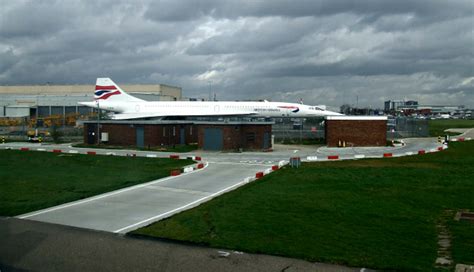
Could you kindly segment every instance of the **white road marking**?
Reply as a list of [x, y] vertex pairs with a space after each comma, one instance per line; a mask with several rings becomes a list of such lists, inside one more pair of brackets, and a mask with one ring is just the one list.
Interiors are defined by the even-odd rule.
[[18, 218], [23, 219], [31, 217], [50, 212], [66, 208], [73, 206], [82, 204], [96, 200], [119, 194], [125, 192], [145, 187], [151, 185], [159, 183], [175, 178], [198, 172], [207, 168], [208, 164], [206, 163], [203, 168], [188, 173], [184, 173], [180, 175], [176, 176], [171, 176], [160, 179], [146, 183], [133, 186], [100, 195], [82, 200], [73, 202], [66, 204], [61, 205], [36, 212], [18, 216]]

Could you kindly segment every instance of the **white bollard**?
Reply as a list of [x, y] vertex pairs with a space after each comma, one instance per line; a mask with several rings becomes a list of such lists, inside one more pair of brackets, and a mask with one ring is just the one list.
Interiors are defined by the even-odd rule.
[[183, 169], [183, 173], [188, 173], [193, 171], [194, 170], [193, 167], [186, 167]]

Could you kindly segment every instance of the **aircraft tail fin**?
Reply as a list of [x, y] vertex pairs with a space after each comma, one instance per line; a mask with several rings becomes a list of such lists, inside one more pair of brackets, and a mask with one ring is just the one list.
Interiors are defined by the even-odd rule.
[[109, 78], [97, 78], [95, 89], [94, 98], [96, 100], [102, 100], [111, 101], [118, 102], [116, 101], [123, 102], [134, 102], [145, 101], [130, 95], [125, 92], [116, 84]]

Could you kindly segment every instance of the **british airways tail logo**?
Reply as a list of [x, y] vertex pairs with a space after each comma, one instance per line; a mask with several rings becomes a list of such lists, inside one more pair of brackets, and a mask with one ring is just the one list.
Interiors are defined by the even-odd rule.
[[278, 106], [278, 108], [290, 109], [293, 113], [295, 113], [299, 112], [300, 108], [299, 110], [299, 107], [293, 106]]
[[120, 92], [117, 88], [116, 86], [102, 86], [96, 85], [95, 92], [95, 96], [94, 96], [96, 100], [100, 99], [104, 99], [104, 100], [110, 97], [111, 96], [120, 94]]

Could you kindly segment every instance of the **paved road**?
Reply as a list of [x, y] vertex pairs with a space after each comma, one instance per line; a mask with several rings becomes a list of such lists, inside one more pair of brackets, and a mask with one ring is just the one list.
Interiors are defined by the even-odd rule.
[[[415, 154], [420, 150], [424, 150], [428, 152], [436, 150], [442, 145], [437, 142], [437, 138], [412, 138], [408, 139], [404, 139], [407, 145], [399, 147], [358, 147], [334, 148], [292, 145], [274, 145], [273, 152], [251, 152], [235, 153], [200, 151], [201, 150], [179, 154], [184, 157], [193, 156], [200, 156], [207, 161], [212, 163], [227, 164], [231, 163], [236, 164], [250, 164], [271, 166], [283, 160], [288, 161], [290, 157], [298, 156], [305, 160], [309, 157], [317, 157], [317, 161], [326, 160], [328, 155], [340, 155], [340, 159], [354, 159], [354, 155], [359, 154], [363, 154], [369, 157], [383, 157], [383, 153], [393, 153], [394, 156], [404, 156], [411, 152]], [[17, 149], [21, 147], [28, 147], [32, 150], [50, 151], [54, 149], [60, 149], [64, 152], [74, 152], [85, 153], [88, 151], [94, 151], [98, 154], [112, 154], [122, 156], [128, 155], [145, 156], [168, 157], [173, 153], [165, 152], [139, 151], [131, 150], [115, 150], [84, 148], [74, 148], [67, 144], [60, 145], [27, 143], [8, 143], [0, 146]]]
[[34, 221], [0, 217], [0, 268], [1, 272], [18, 271], [145, 271], [287, 271], [361, 271], [360, 269], [350, 268], [341, 266], [315, 263], [295, 259], [256, 254], [249, 254], [225, 250], [229, 255], [222, 258], [218, 249], [151, 240], [138, 239], [99, 231], [95, 231]]
[[243, 178], [256, 175], [255, 173], [269, 168], [263, 165], [249, 165], [239, 164], [222, 166], [217, 164], [210, 163], [206, 168], [178, 176], [165, 178], [139, 185], [74, 202], [35, 212], [19, 216], [21, 218], [91, 229], [122, 233], [130, 231], [170, 216], [183, 210], [188, 209], [244, 184]]
[[451, 139], [457, 139], [461, 138], [469, 140], [474, 139], [474, 128], [451, 128], [453, 129], [448, 129], [445, 131], [453, 132], [457, 132], [462, 134], [455, 136], [451, 136]]
[[339, 155], [340, 159], [353, 159], [357, 155], [362, 155], [366, 158], [378, 158], [383, 157], [383, 154], [392, 154], [393, 157], [405, 156], [410, 155], [415, 155], [422, 150], [426, 152], [437, 152], [439, 147], [445, 148], [442, 143], [438, 143], [436, 138], [407, 138], [409, 139], [404, 139], [405, 145], [393, 147], [356, 147], [336, 148], [320, 147], [317, 151], [318, 160], [327, 160], [327, 156], [334, 155]]

